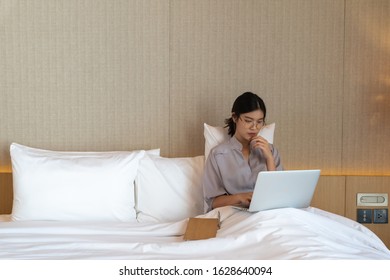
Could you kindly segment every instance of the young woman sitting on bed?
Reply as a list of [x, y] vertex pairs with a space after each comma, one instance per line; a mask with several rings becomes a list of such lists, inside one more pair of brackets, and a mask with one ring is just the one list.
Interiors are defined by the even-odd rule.
[[264, 102], [260, 97], [251, 92], [246, 92], [236, 98], [233, 104], [231, 117], [225, 120], [226, 125], [230, 139], [218, 145], [211, 150], [206, 162], [203, 180], [203, 189], [206, 203], [209, 211], [215, 208], [230, 205], [244, 207], [248, 207], [250, 203], [257, 176], [260, 171], [271, 171], [283, 169], [278, 150], [264, 138], [258, 135], [261, 128], [265, 125], [266, 109]]

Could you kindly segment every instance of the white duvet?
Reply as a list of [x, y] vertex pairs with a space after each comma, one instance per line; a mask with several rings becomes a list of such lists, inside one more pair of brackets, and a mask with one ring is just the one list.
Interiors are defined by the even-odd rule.
[[222, 207], [199, 217], [217, 217], [219, 211], [221, 218], [221, 227], [217, 233], [217, 237], [206, 240], [192, 241], [182, 241], [188, 219], [173, 223], [154, 224], [146, 223], [106, 222], [102, 223], [92, 222], [59, 222], [47, 221], [13, 222], [7, 221], [7, 216], [3, 215], [0, 224], [0, 259], [43, 259], [48, 260], [77, 259], [167, 259], [171, 260], [184, 259], [265, 259], [269, 260], [294, 259], [390, 259], [390, 251], [376, 235], [364, 226], [351, 220], [316, 208], [298, 209], [285, 208], [265, 211], [252, 214], [229, 207]]

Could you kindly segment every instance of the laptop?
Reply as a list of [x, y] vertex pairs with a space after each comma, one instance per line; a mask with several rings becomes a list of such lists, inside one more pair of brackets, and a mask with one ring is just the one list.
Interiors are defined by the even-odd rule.
[[251, 202], [248, 211], [251, 212], [280, 208], [285, 208], [289, 207], [294, 208], [304, 208], [309, 207], [320, 175], [320, 170], [290, 170], [288, 171], [264, 171], [259, 173], [257, 178]]

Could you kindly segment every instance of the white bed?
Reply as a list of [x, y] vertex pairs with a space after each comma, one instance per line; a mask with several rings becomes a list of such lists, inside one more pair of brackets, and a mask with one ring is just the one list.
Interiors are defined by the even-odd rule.
[[[316, 208], [298, 209], [287, 208], [250, 213], [230, 207], [217, 208], [205, 215], [201, 182], [205, 156], [182, 158], [166, 158], [159, 156], [159, 150], [120, 152], [60, 152], [37, 149], [17, 144], [11, 144], [11, 152], [13, 175], [14, 201], [11, 215], [0, 215], [0, 259], [5, 260], [69, 260], [101, 259], [122, 260], [130, 259], [145, 260], [162, 259], [169, 260], [239, 259], [288, 260], [375, 259], [390, 260], [390, 252], [380, 239], [366, 227], [354, 221]], [[220, 216], [220, 227], [215, 238], [193, 241], [184, 241], [183, 237], [189, 217], [214, 218]]]
[[[205, 217], [217, 217], [217, 210], [221, 215], [221, 227], [217, 233], [217, 237], [205, 240], [183, 241], [183, 236], [187, 223], [187, 219], [176, 222], [162, 223], [144, 223], [114, 222], [44, 221], [0, 222], [0, 259], [35, 259], [56, 260], [71, 259], [75, 260], [92, 259], [136, 259], [140, 260], [151, 259], [169, 260], [190, 259], [242, 259], [289, 260], [293, 259], [306, 260], [361, 259], [390, 259], [390, 252], [378, 237], [365, 227], [351, 220], [315, 208], [301, 209], [290, 208], [270, 210], [253, 214], [228, 207], [224, 207], [208, 213]], [[10, 217], [2, 215], [4, 221]]]

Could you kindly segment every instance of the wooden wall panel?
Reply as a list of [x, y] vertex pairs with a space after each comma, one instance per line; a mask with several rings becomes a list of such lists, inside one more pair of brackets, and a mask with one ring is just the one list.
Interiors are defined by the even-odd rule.
[[346, 185], [346, 176], [320, 176], [318, 184], [312, 200], [311, 206], [327, 211], [344, 216], [345, 215], [345, 211]]
[[[364, 207], [356, 205], [357, 201], [357, 193], [387, 193], [390, 198], [390, 176], [348, 176], [346, 183], [346, 217], [347, 217], [353, 220], [357, 220], [357, 208], [365, 208], [369, 209], [384, 208], [388, 209], [390, 206], [382, 207], [378, 207], [370, 206]], [[367, 227], [373, 231], [384, 241], [388, 248], [390, 248], [390, 224], [373, 224], [363, 224]]]
[[4, 172], [4, 173], [0, 172], [0, 214], [10, 214], [12, 210], [13, 199], [12, 178], [12, 173], [8, 172]]

